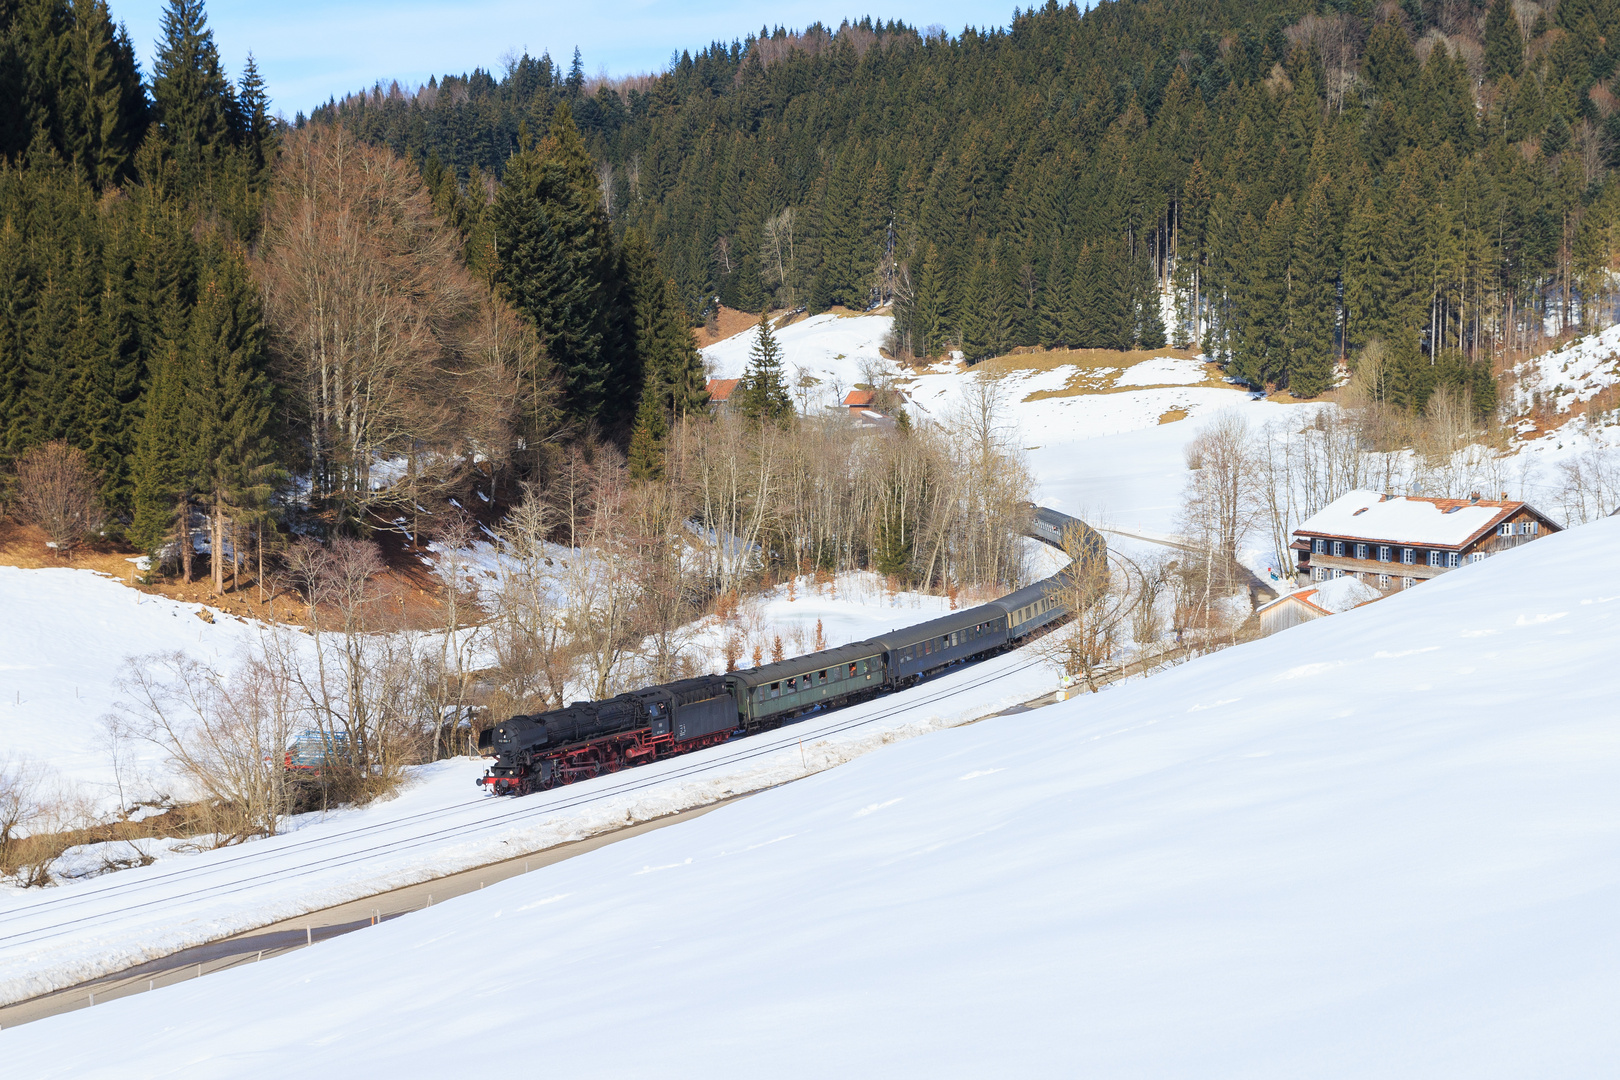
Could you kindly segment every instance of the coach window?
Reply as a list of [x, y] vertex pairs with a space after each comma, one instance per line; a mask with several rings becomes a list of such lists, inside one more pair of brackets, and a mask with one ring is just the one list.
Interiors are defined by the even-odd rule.
[[770, 698], [780, 698], [781, 689], [781, 685], [779, 682], [771, 683]]
[[857, 672], [857, 666], [855, 663], [851, 663], [848, 667], [848, 676], [852, 678], [856, 676]]
[[826, 683], [828, 680], [828, 670], [823, 670], [819, 672], [819, 677], [818, 682], [822, 684]]

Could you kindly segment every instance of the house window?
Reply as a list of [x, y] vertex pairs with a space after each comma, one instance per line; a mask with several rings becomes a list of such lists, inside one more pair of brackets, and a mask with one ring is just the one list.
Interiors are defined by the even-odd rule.
[[1344, 543], [1340, 541], [1333, 541], [1333, 555], [1336, 557], [1343, 557], [1345, 550]]
[[1332, 570], [1332, 579], [1338, 579], [1344, 577], [1344, 571], [1336, 568]]
[[1390, 546], [1380, 545], [1378, 548], [1378, 560], [1386, 563], [1391, 561], [1391, 550]]
[[1402, 580], [1402, 589], [1411, 589], [1416, 583], [1416, 579], [1411, 577], [1404, 577]]
[[1443, 559], [1444, 553], [1436, 550], [1428, 550], [1428, 565], [1432, 567], [1442, 567], [1444, 564]]
[[1461, 555], [1457, 552], [1451, 552], [1447, 554], [1447, 563], [1448, 567], [1453, 568], [1457, 567], [1461, 565]]
[[1326, 569], [1322, 567], [1316, 567], [1313, 571], [1313, 576], [1316, 581], [1323, 581], [1328, 580], [1328, 573]]
[[1368, 545], [1363, 543], [1359, 543], [1355, 545], [1355, 558], [1364, 560], [1368, 558]]
[[1473, 563], [1483, 562], [1486, 557], [1486, 553], [1482, 552], [1475, 552], [1470, 555], [1470, 561]]
[[1315, 539], [1312, 543], [1312, 551], [1316, 554], [1326, 554], [1326, 541], [1321, 539]]
[[1402, 548], [1402, 563], [1406, 565], [1414, 565], [1416, 562], [1416, 554], [1415, 549], [1409, 548]]
[[1537, 535], [1539, 526], [1537, 522], [1531, 521], [1527, 521], [1520, 524], [1520, 533], [1527, 535]]
[[1378, 574], [1378, 584], [1380, 588], [1387, 589], [1390, 587], [1391, 580], [1391, 576], [1387, 574]]
[[1498, 535], [1505, 536], [1513, 535], [1513, 527], [1512, 523], [1503, 523], [1498, 530]]

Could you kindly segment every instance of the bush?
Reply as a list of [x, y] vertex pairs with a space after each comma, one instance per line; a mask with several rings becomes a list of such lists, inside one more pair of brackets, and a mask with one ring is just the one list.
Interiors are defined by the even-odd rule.
[[49, 545], [64, 558], [86, 536], [100, 529], [103, 523], [97, 480], [82, 451], [60, 440], [35, 446], [24, 454], [17, 467], [16, 511], [21, 520], [38, 526], [45, 532]]

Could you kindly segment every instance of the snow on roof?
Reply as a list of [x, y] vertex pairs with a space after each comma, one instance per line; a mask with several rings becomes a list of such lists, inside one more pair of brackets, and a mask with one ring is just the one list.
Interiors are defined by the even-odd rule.
[[1375, 587], [1353, 576], [1349, 575], [1322, 583], [1314, 590], [1315, 596], [1311, 597], [1311, 602], [1329, 613], [1341, 613], [1364, 603], [1379, 599], [1384, 595]]
[[1519, 508], [1523, 503], [1486, 500], [1481, 501], [1411, 497], [1389, 497], [1374, 491], [1356, 490], [1342, 496], [1302, 523], [1295, 532], [1401, 543], [1459, 546]]

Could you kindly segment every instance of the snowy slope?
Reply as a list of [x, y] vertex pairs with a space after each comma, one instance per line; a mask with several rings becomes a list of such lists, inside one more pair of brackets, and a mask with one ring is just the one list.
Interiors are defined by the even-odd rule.
[[1610, 1075], [1620, 1054], [1620, 945], [1612, 918], [1620, 893], [1620, 736], [1614, 656], [1620, 645], [1620, 520], [1552, 536], [1385, 600], [1078, 701], [901, 743], [833, 771], [300, 953], [0, 1033], [0, 1053], [12, 1073], [34, 1077], [444, 1076], [515, 1065], [565, 1077], [1037, 1076], [1467, 1077]]
[[[801, 320], [773, 332], [782, 350], [784, 371], [790, 386], [796, 382], [799, 368], [822, 381], [811, 404], [837, 405], [856, 382], [864, 382], [866, 369], [897, 371], [896, 365], [882, 357], [879, 351], [893, 324], [889, 315], [843, 316], [827, 313]], [[757, 333], [751, 329], [701, 350], [707, 365], [714, 378], [738, 378], [745, 374]]]
[[[196, 617], [204, 605], [183, 603], [141, 593], [94, 571], [73, 569], [22, 569], [0, 566], [0, 723], [0, 751], [45, 762], [64, 778], [75, 782], [105, 810], [118, 808], [118, 785], [100, 721], [119, 697], [116, 685], [126, 655], [179, 649], [209, 663], [228, 665], [242, 643], [257, 634], [252, 624], [217, 611], [212, 625]], [[169, 782], [156, 749], [133, 744], [124, 780], [126, 804]]]

